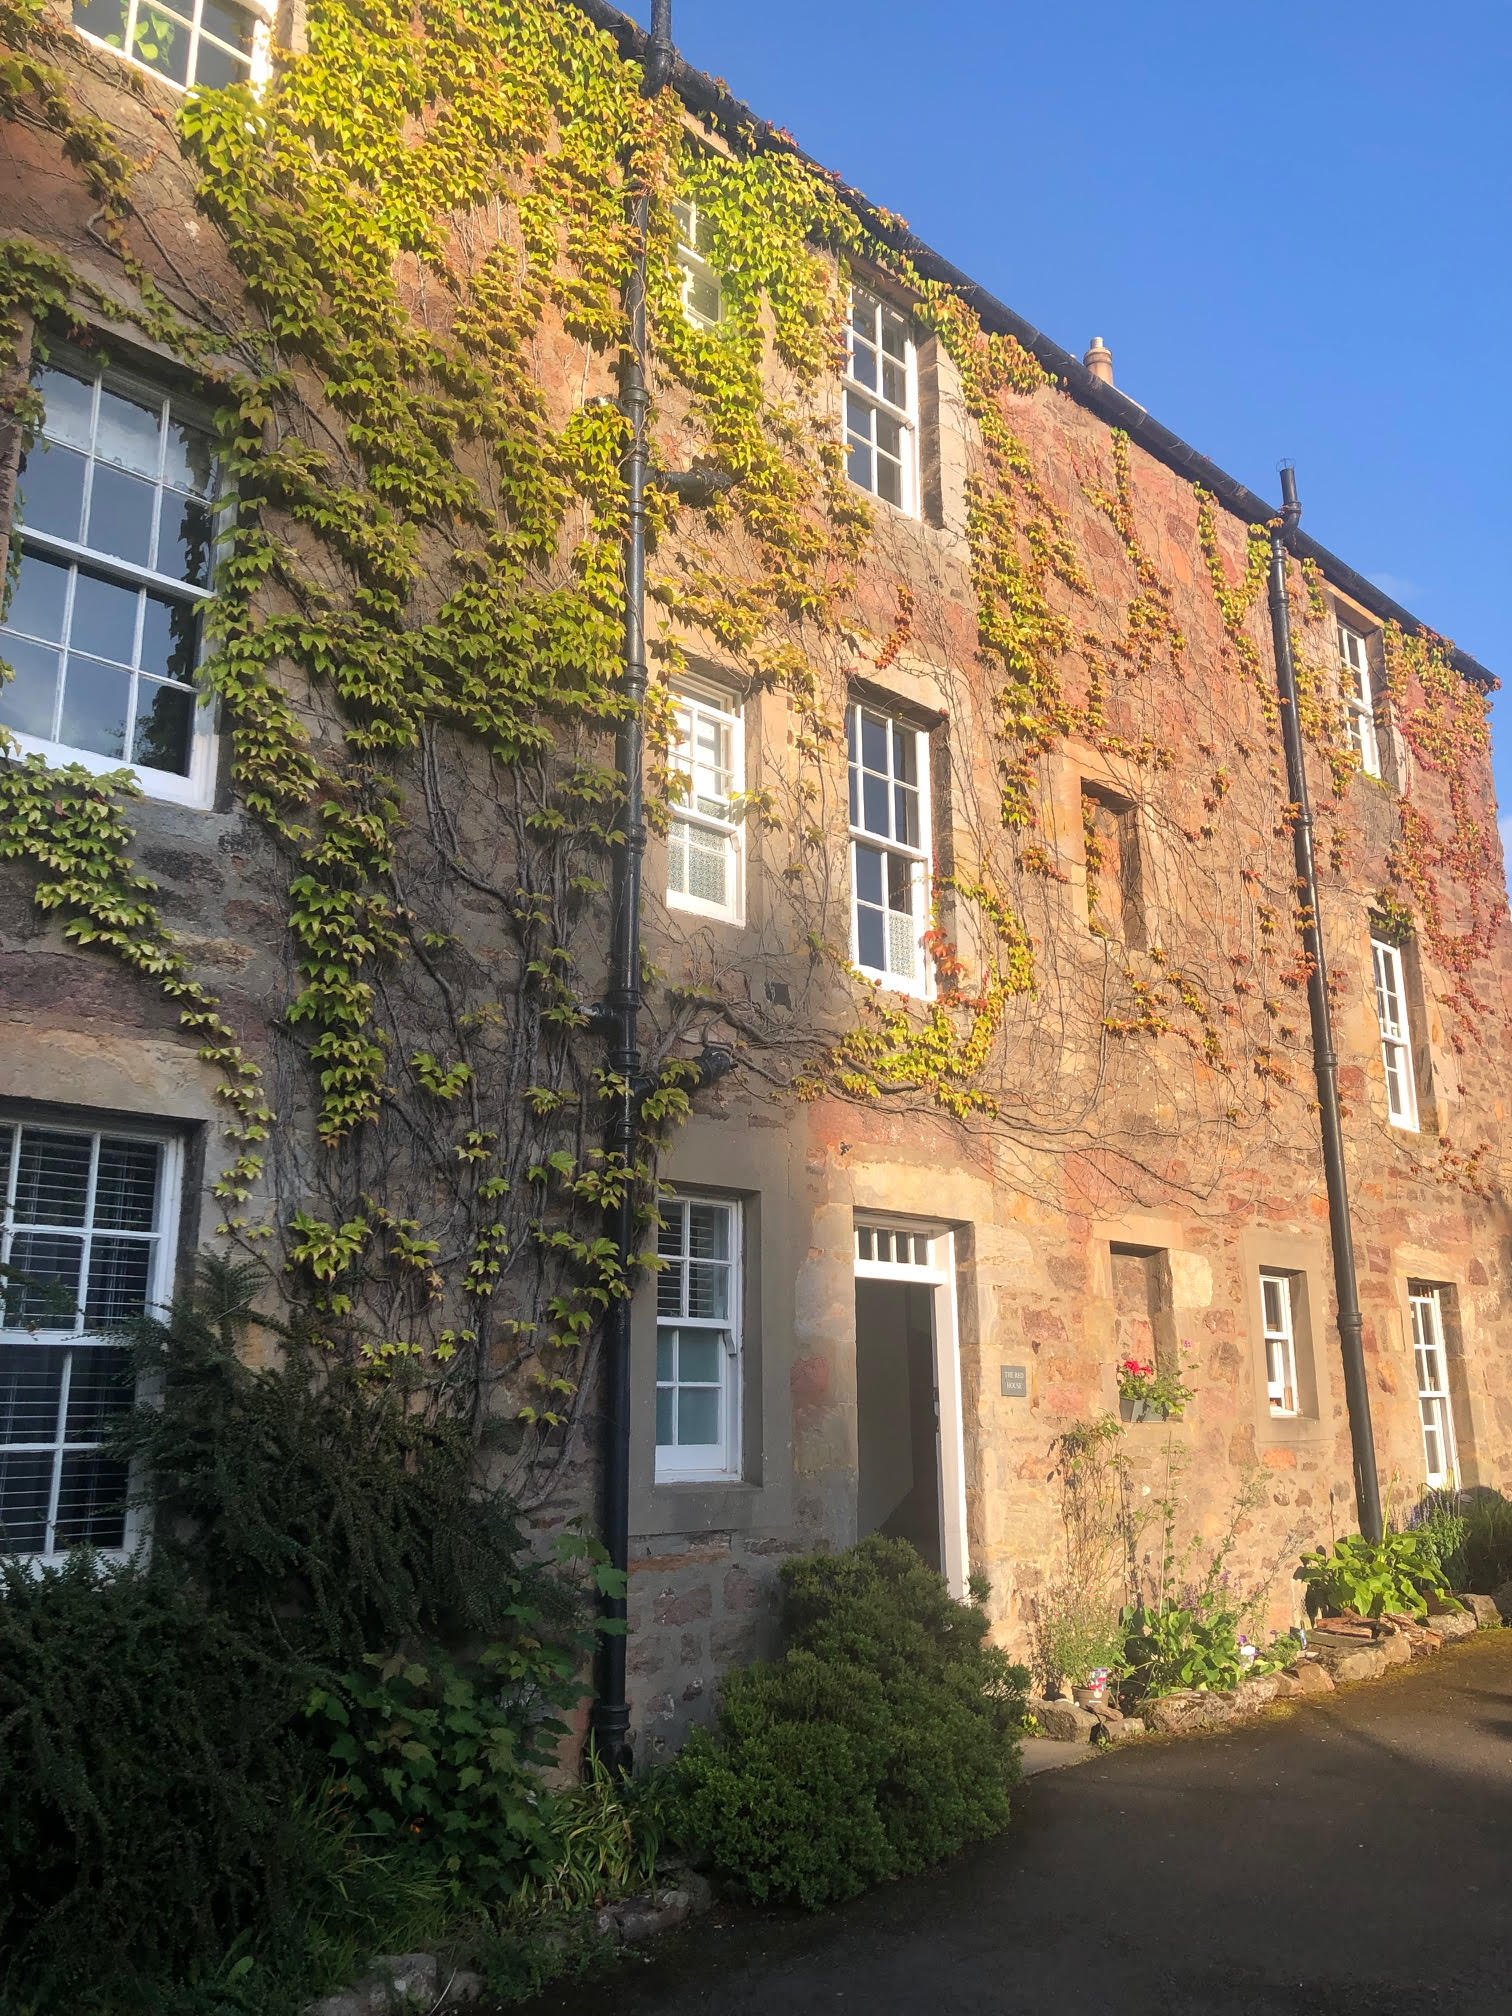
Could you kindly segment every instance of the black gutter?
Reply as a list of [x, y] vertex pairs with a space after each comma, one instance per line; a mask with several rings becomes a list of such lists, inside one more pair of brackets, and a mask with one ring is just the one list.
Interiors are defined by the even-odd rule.
[[1297, 529], [1300, 512], [1293, 469], [1287, 463], [1282, 470], [1283, 505], [1280, 521], [1271, 517], [1271, 560], [1268, 589], [1281, 729], [1287, 768], [1296, 874], [1303, 905], [1302, 943], [1309, 962], [1308, 992], [1314, 1071], [1318, 1099], [1340, 1343], [1360, 1533], [1373, 1542], [1382, 1538], [1382, 1516], [1351, 1222], [1328, 981], [1316, 869], [1313, 824], [1296, 694], [1287, 585], [1287, 552], [1299, 544]]
[[[1232, 514], [1251, 524], [1268, 524], [1276, 515], [1273, 507], [1150, 416], [1137, 402], [1089, 372], [1080, 361], [910, 232], [897, 227], [860, 192], [850, 188], [720, 84], [677, 57], [667, 78], [690, 110], [729, 126], [750, 126], [769, 144], [783, 147], [833, 186], [881, 240], [911, 260], [923, 277], [943, 283], [962, 296], [990, 332], [1014, 337], [1077, 401], [1110, 426], [1123, 430], [1145, 451], [1186, 480], [1204, 487]], [[1300, 559], [1313, 560], [1331, 584], [1385, 622], [1395, 622], [1410, 634], [1438, 634], [1318, 542], [1298, 532], [1289, 549]], [[604, 0], [574, 0], [581, 12], [616, 39], [625, 55], [642, 62], [650, 40], [645, 31]], [[1495, 675], [1467, 653], [1455, 648], [1451, 660], [1463, 677], [1485, 688], [1495, 685]]]

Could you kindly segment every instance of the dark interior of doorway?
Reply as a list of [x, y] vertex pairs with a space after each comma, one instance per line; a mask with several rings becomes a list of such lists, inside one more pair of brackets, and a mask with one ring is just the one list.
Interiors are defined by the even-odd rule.
[[931, 1566], [943, 1569], [939, 1495], [938, 1415], [935, 1366], [934, 1290], [926, 1284], [863, 1279], [856, 1281], [856, 1349], [858, 1428], [858, 1538], [874, 1532], [908, 1540]]

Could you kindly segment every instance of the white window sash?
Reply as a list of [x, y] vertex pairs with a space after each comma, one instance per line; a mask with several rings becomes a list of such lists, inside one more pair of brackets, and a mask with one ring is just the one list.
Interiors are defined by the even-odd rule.
[[1405, 975], [1399, 947], [1374, 937], [1371, 942], [1374, 984], [1389, 1118], [1392, 1124], [1414, 1132], [1418, 1126], [1418, 1112], [1412, 1052], [1406, 1006]]
[[[1292, 1284], [1289, 1275], [1261, 1270], [1261, 1301], [1268, 1401], [1272, 1416], [1290, 1418], [1298, 1413]], [[1267, 1286], [1274, 1287], [1280, 1307], [1278, 1318], [1273, 1322], [1267, 1310]]]
[[[79, 1352], [108, 1347], [110, 1341], [90, 1332], [84, 1312], [95, 1237], [146, 1244], [152, 1249], [143, 1313], [164, 1318], [171, 1307], [183, 1173], [183, 1142], [177, 1134], [128, 1123], [98, 1127], [81, 1124], [75, 1117], [41, 1108], [0, 1114], [0, 1122], [16, 1130], [8, 1162], [0, 1172], [0, 1260], [9, 1264], [17, 1234], [52, 1232], [81, 1242], [79, 1304], [69, 1320], [8, 1327], [4, 1321], [5, 1277], [0, 1277], [0, 1344], [57, 1350], [64, 1358], [53, 1434], [46, 1438], [0, 1442], [0, 1452], [9, 1455], [49, 1455], [52, 1460], [44, 1549], [15, 1557], [41, 1566], [65, 1560], [68, 1550], [53, 1547], [65, 1456], [86, 1456], [100, 1449], [100, 1439], [68, 1438], [67, 1423], [72, 1375]], [[92, 1143], [83, 1225], [15, 1224], [16, 1188], [20, 1164], [20, 1137], [27, 1128], [76, 1135]], [[152, 1231], [128, 1232], [94, 1225], [100, 1144], [105, 1139], [148, 1142], [159, 1150]], [[128, 1503], [121, 1546], [94, 1549], [105, 1560], [126, 1560], [146, 1538], [140, 1510]]]
[[1345, 726], [1351, 745], [1359, 756], [1363, 774], [1378, 778], [1381, 774], [1378, 737], [1375, 723], [1373, 685], [1366, 643], [1361, 635], [1342, 623], [1337, 626], [1340, 667], [1340, 691], [1345, 713]]
[[[685, 316], [695, 327], [705, 330], [715, 328], [723, 318], [723, 277], [696, 243], [700, 217], [699, 206], [693, 198], [676, 199], [672, 207], [677, 230], [674, 258], [683, 275], [680, 297]], [[713, 289], [717, 305], [715, 314], [711, 316], [696, 306], [692, 298], [693, 289], [699, 279]]]
[[[874, 418], [870, 432], [874, 476], [871, 485], [860, 485], [868, 494], [909, 516], [918, 516], [919, 485], [918, 456], [919, 405], [917, 363], [917, 347], [910, 332], [904, 339], [905, 404], [900, 406], [885, 397], [880, 384], [872, 388], [853, 375], [856, 335], [854, 320], [856, 293], [853, 287], [846, 329], [846, 360], [842, 386], [840, 430], [842, 447], [848, 449], [847, 401], [852, 398], [875, 414], [883, 414], [897, 423], [901, 432], [899, 465], [902, 496], [898, 504], [882, 496], [876, 481], [876, 458], [885, 452], [879, 449]], [[883, 351], [867, 337], [867, 346], [876, 349], [880, 381]], [[906, 323], [908, 319], [901, 310], [895, 310]]]
[[[97, 776], [127, 771], [146, 795], [162, 801], [203, 808], [213, 801], [217, 749], [215, 704], [196, 684], [194, 690], [188, 771], [183, 775], [132, 761], [129, 745], [118, 758], [100, 754], [57, 740], [66, 701], [73, 601], [79, 575], [71, 574], [63, 627], [65, 644], [32, 638], [8, 624], [0, 634], [0, 659], [5, 657], [8, 636], [61, 651], [62, 663], [50, 736], [43, 737], [0, 722], [0, 735], [8, 736], [23, 755], [38, 754], [54, 766], [76, 765]], [[125, 588], [147, 591], [207, 611], [215, 591], [22, 523], [16, 529], [22, 548], [65, 566], [112, 579]], [[193, 401], [178, 400], [164, 385], [143, 374], [115, 369], [103, 371], [90, 360], [71, 353], [66, 360], [90, 371], [92, 413], [97, 412], [102, 387], [149, 398], [166, 411], [167, 419], [187, 405], [194, 425], [208, 431]], [[169, 428], [160, 418], [160, 452], [154, 483], [154, 534], [167, 490], [165, 466]], [[95, 425], [93, 418], [83, 506], [87, 511], [99, 460], [94, 449]], [[134, 728], [143, 673], [134, 667], [129, 673], [129, 716]], [[213, 492], [205, 502], [213, 521], [224, 500]], [[213, 579], [221, 542], [214, 540], [209, 570]], [[45, 412], [41, 436], [48, 437]]]
[[[914, 737], [919, 829], [923, 845], [917, 846], [875, 833], [856, 822], [849, 825], [851, 884], [851, 959], [859, 971], [893, 989], [920, 998], [932, 998], [933, 988], [930, 964], [922, 943], [928, 924], [932, 853], [932, 808], [930, 790], [928, 733], [876, 708], [854, 701], [850, 709], [856, 740], [858, 759], [848, 765], [847, 790], [852, 772], [860, 774], [861, 715], [868, 712], [886, 721], [889, 770], [887, 775], [890, 788], [893, 782], [892, 732], [897, 729]], [[883, 906], [889, 964], [879, 967], [862, 963], [859, 929], [861, 901], [856, 852], [862, 846], [884, 856]], [[890, 918], [903, 915], [888, 908], [885, 861], [890, 856], [907, 863], [911, 917], [916, 968], [912, 974], [899, 970], [890, 962], [892, 929]], [[858, 787], [858, 813], [863, 799]]]
[[655, 1392], [718, 1389], [720, 1437], [710, 1444], [656, 1443], [655, 1476], [657, 1483], [737, 1480], [741, 1474], [744, 1260], [744, 1211], [737, 1201], [685, 1192], [662, 1205], [663, 1218], [680, 1220], [679, 1244], [683, 1261], [683, 1304], [686, 1300], [689, 1206], [718, 1209], [727, 1215], [729, 1260], [727, 1266], [727, 1312], [724, 1318], [704, 1318], [658, 1313], [656, 1327], [658, 1351], [663, 1331], [705, 1331], [722, 1338], [718, 1382], [691, 1381], [680, 1378], [680, 1364], [674, 1364], [674, 1379], [662, 1380], [658, 1364]]
[[[153, 65], [130, 53], [140, 15], [149, 8], [152, 0], [131, 0], [124, 31], [124, 47], [118, 47], [75, 23], [72, 30], [83, 41], [178, 92], [185, 93], [195, 88], [202, 29], [203, 10], [198, 0], [174, 0], [174, 9], [192, 17], [186, 84], [181, 84]], [[274, 11], [272, 0], [227, 0], [230, 4], [253, 18], [253, 36], [247, 80], [255, 89], [264, 86], [271, 76]], [[208, 30], [202, 38], [240, 63], [248, 59]]]
[[[725, 842], [728, 882], [728, 901], [721, 903], [672, 887], [669, 870], [667, 901], [670, 908], [741, 924], [744, 920], [744, 893], [745, 873], [743, 821], [732, 815], [726, 819], [700, 810], [694, 802], [686, 801], [672, 804], [670, 821], [674, 834], [678, 827], [693, 828], [719, 837]], [[699, 720], [715, 721], [729, 737], [729, 796], [733, 800], [745, 790], [744, 724], [741, 713], [695, 692], [680, 688], [674, 690], [675, 707], [688, 715], [689, 731], [686, 745], [679, 743], [669, 752], [668, 767], [675, 775], [688, 777], [690, 794], [696, 794], [699, 767], [696, 752]]]
[[1415, 1370], [1424, 1447], [1425, 1481], [1430, 1489], [1454, 1489], [1458, 1480], [1457, 1453], [1442, 1315], [1442, 1297], [1439, 1289], [1419, 1289], [1410, 1292]]

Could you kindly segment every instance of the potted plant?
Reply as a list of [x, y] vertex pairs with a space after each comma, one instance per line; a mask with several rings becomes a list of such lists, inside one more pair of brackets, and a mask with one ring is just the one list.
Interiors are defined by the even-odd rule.
[[1185, 1383], [1178, 1368], [1161, 1369], [1155, 1363], [1131, 1357], [1120, 1363], [1117, 1374], [1121, 1418], [1131, 1421], [1180, 1419], [1193, 1396], [1193, 1389]]

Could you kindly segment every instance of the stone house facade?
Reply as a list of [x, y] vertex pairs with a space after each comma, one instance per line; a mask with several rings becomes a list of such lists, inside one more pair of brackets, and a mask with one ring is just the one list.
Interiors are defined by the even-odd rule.
[[[1276, 1627], [1292, 1619], [1291, 1556], [1356, 1524], [1264, 569], [1266, 506], [1163, 430], [1112, 385], [1105, 351], [1069, 358], [902, 233], [895, 262], [815, 246], [845, 320], [805, 411], [869, 519], [844, 622], [800, 637], [829, 714], [731, 627], [701, 621], [692, 559], [664, 527], [652, 621], [662, 766], [676, 779], [644, 865], [651, 1013], [667, 1054], [715, 1039], [738, 1059], [666, 1145], [659, 1270], [636, 1290], [629, 1674], [643, 1750], [655, 1756], [708, 1709], [720, 1671], [770, 1647], [780, 1559], [880, 1529], [912, 1539], [961, 1593], [979, 1575], [1002, 1642], [1023, 1652], [1061, 1560], [1057, 1438], [1120, 1407], [1118, 1366], [1148, 1361], [1193, 1389], [1180, 1421], [1129, 1421], [1122, 1443], [1135, 1500], [1176, 1489], [1188, 1533], [1216, 1538], [1245, 1494], [1231, 1566]], [[137, 770], [133, 853], [185, 964], [239, 1031], [280, 1120], [243, 1214], [341, 1216], [299, 1047], [290, 1043], [289, 851], [230, 752], [235, 711], [190, 704], [197, 626], [211, 599], [212, 409], [241, 360], [227, 329], [249, 286], [173, 132], [178, 83], [106, 47], [92, 0], [50, 20], [48, 58], [134, 164], [129, 266], [47, 118], [19, 115], [6, 130], [7, 234], [72, 271], [55, 323], [18, 308], [3, 502], [21, 569], [0, 640], [16, 675], [0, 697], [19, 755]], [[1434, 1486], [1506, 1485], [1512, 1472], [1506, 1131], [1512, 956], [1484, 717], [1486, 674], [1305, 538], [1290, 569], [1378, 1468], [1400, 1516]], [[88, 1282], [102, 1312], [165, 1298], [183, 1257], [216, 1237], [222, 1090], [176, 1000], [38, 903], [49, 871], [0, 831], [0, 1119], [11, 1264]], [[90, 1460], [88, 1351], [26, 1311], [10, 1320], [0, 1518], [27, 1552], [132, 1538], [106, 1531], [111, 1481]], [[309, 24], [195, 0], [175, 57], [207, 85], [263, 74], [268, 32], [300, 53]], [[558, 425], [613, 393], [612, 354], [553, 303], [529, 349], [535, 391]], [[456, 853], [508, 860], [511, 827], [485, 761], [457, 730], [427, 755], [455, 788]], [[591, 1366], [548, 1451], [543, 1527], [592, 1504], [596, 1399]], [[694, 197], [682, 199], [670, 249], [689, 323], [717, 334], [731, 280]], [[750, 114], [683, 69], [674, 82], [708, 173], [752, 145]], [[478, 872], [445, 920], [478, 967], [502, 970], [519, 950]], [[694, 394], [671, 373], [657, 385], [656, 450], [668, 466], [709, 448]], [[203, 336], [200, 377], [142, 311], [151, 285]], [[283, 689], [317, 748], [334, 732], [335, 702], [292, 676]], [[343, 1194], [380, 1195], [399, 1163], [356, 1147]], [[750, 524], [713, 514], [706, 551], [737, 573]], [[394, 890], [426, 886], [429, 858], [408, 830], [395, 845]], [[1041, 637], [1026, 671], [998, 637], [1033, 606]], [[630, 63], [639, 31], [596, 3], [586, 15]], [[775, 343], [763, 361], [773, 399], [797, 398]], [[600, 983], [593, 926], [576, 968], [582, 1000]], [[942, 289], [971, 308], [969, 340], [938, 310]], [[1011, 340], [1017, 364], [984, 386], [984, 359]], [[392, 1008], [397, 1046], [422, 1013], [408, 996]], [[506, 1277], [502, 1306], [527, 1314], [524, 1285]]]

